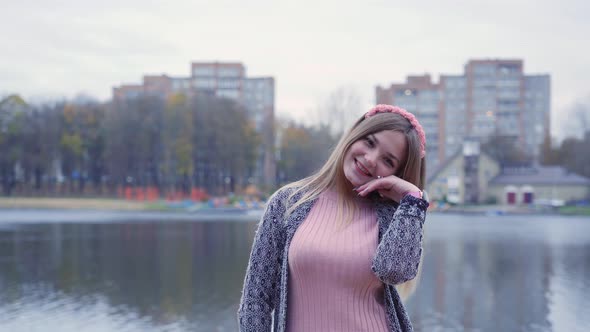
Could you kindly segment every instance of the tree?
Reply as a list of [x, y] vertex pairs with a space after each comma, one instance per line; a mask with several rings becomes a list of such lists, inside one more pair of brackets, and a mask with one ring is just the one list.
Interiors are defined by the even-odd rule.
[[320, 168], [328, 157], [330, 150], [336, 143], [330, 134], [328, 126], [322, 125], [315, 127], [306, 127], [303, 125], [288, 121], [281, 126], [280, 158], [278, 164], [280, 182], [284, 183], [298, 180], [311, 175], [312, 173]]
[[581, 138], [590, 130], [590, 94], [588, 95], [577, 99], [570, 107], [566, 109], [567, 117], [566, 116], [567, 121], [564, 122], [565, 131], [571, 136]]
[[88, 164], [85, 168], [87, 169], [89, 178], [92, 182], [93, 186], [102, 190], [102, 179], [106, 172], [105, 163], [106, 133], [104, 123], [105, 113], [105, 109], [103, 105], [95, 103], [87, 104], [85, 127], [85, 129], [83, 133]]
[[359, 92], [354, 87], [348, 86], [341, 86], [330, 93], [326, 99], [321, 105], [318, 110], [319, 118], [319, 123], [328, 127], [330, 132], [333, 136], [338, 137], [358, 119], [363, 112], [361, 102], [361, 98]]
[[557, 165], [560, 163], [559, 154], [559, 150], [554, 148], [553, 149], [552, 140], [549, 134], [546, 134], [543, 143], [541, 147], [541, 163], [544, 165]]
[[[564, 139], [559, 147], [555, 149], [550, 149], [549, 157], [543, 161], [548, 164], [559, 165], [573, 172], [590, 178], [590, 154], [588, 153], [590, 144], [590, 94], [585, 97], [578, 99], [570, 108], [566, 110], [568, 121], [564, 123], [569, 136]], [[545, 145], [543, 149], [547, 149]]]
[[532, 160], [532, 156], [521, 149], [517, 144], [517, 137], [507, 136], [497, 133], [488, 137], [486, 141], [482, 145], [481, 149], [497, 161], [502, 165], [519, 165], [525, 163], [530, 163]]
[[256, 132], [253, 124], [242, 107], [230, 99], [221, 99], [204, 95], [198, 95], [193, 100], [192, 106], [194, 114], [195, 128], [194, 145], [195, 149], [193, 154], [194, 162], [196, 166], [195, 175], [196, 183], [212, 192], [235, 191], [236, 186], [246, 186], [247, 178], [253, 174], [257, 153], [261, 143], [260, 136]]
[[161, 166], [167, 185], [171, 184], [175, 187], [179, 187], [187, 194], [193, 185], [191, 180], [194, 169], [192, 154], [194, 149], [193, 144], [194, 127], [193, 114], [190, 109], [190, 105], [188, 100], [184, 94], [177, 94], [168, 98], [165, 108], [165, 113], [163, 121], [163, 143], [167, 148], [163, 150], [163, 162]]
[[0, 177], [4, 194], [10, 195], [15, 186], [17, 181], [15, 169], [17, 164], [22, 160], [24, 153], [24, 133], [27, 122], [27, 113], [30, 109], [28, 104], [18, 95], [11, 95], [0, 101]]
[[583, 139], [572, 137], [565, 139], [562, 143], [559, 150], [559, 160], [561, 161], [561, 165], [570, 171], [590, 178], [590, 154], [588, 154], [588, 148], [590, 145], [590, 131], [587, 131]]

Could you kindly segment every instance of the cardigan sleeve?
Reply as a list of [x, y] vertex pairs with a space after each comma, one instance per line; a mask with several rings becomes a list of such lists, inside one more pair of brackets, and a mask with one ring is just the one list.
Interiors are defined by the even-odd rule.
[[282, 253], [284, 246], [284, 235], [282, 221], [285, 211], [286, 192], [280, 191], [272, 196], [260, 221], [256, 232], [246, 273], [238, 314], [239, 331], [271, 331], [272, 313], [277, 306], [279, 299], [280, 270], [282, 261]]
[[396, 285], [412, 279], [416, 277], [422, 251], [423, 226], [425, 221], [426, 210], [429, 204], [424, 200], [407, 194], [401, 201], [394, 213], [388, 227], [382, 236], [372, 262], [372, 270], [380, 280], [387, 284]]

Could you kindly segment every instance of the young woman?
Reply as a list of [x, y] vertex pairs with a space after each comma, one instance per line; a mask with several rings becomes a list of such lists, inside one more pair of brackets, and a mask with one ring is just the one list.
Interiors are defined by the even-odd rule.
[[275, 331], [281, 332], [338, 331], [412, 331], [412, 326], [399, 296], [414, 290], [422, 254], [422, 232], [428, 202], [421, 197], [425, 174], [425, 134], [420, 124], [412, 114], [398, 107], [387, 105], [378, 105], [359, 119], [341, 139], [328, 160], [320, 170], [309, 177], [281, 188], [270, 198], [256, 234], [247, 271], [238, 315], [240, 331]]

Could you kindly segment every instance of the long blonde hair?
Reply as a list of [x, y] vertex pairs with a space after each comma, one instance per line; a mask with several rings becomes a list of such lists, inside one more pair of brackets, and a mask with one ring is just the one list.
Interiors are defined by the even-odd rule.
[[[387, 130], [404, 133], [407, 141], [407, 159], [395, 175], [415, 185], [422, 190], [425, 182], [425, 159], [420, 157], [420, 142], [417, 132], [407, 119], [396, 113], [380, 113], [367, 118], [363, 116], [357, 120], [350, 130], [343, 135], [332, 152], [329, 158], [319, 171], [301, 180], [288, 184], [284, 188], [294, 188], [288, 201], [295, 195], [301, 194], [301, 198], [287, 208], [286, 215], [290, 214], [299, 206], [318, 197], [321, 193], [329, 189], [334, 189], [339, 193], [337, 197], [338, 214], [344, 222], [350, 222], [355, 208], [353, 187], [345, 178], [343, 167], [344, 156], [352, 144], [372, 134]], [[421, 264], [416, 278], [395, 286], [403, 299], [407, 298], [416, 288], [421, 268]]]

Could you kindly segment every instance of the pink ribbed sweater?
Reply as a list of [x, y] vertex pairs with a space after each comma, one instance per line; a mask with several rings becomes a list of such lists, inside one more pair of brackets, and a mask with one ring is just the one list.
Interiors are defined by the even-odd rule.
[[378, 244], [378, 226], [374, 210], [368, 202], [359, 202], [360, 207], [355, 214], [351, 223], [344, 225], [336, 219], [337, 210], [335, 193], [330, 191], [322, 194], [306, 219], [294, 234], [288, 254], [289, 264], [289, 289], [287, 323], [287, 332], [332, 332], [387, 331], [387, 320], [383, 302], [383, 285], [371, 270], [371, 262]]

